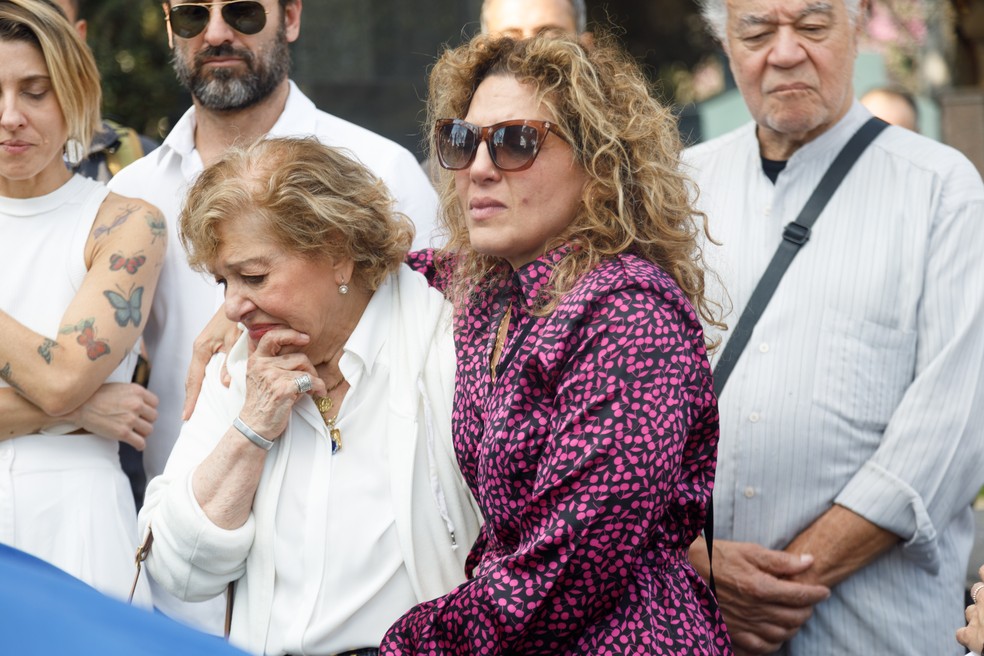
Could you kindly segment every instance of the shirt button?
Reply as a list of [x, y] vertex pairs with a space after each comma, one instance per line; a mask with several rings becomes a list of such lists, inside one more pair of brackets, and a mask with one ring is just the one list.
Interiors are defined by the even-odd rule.
[[756, 493], [754, 488], [750, 486], [745, 488], [744, 492], [744, 496], [749, 499], [753, 498], [754, 497]]
[[771, 206], [768, 206], [764, 208], [764, 212], [763, 212], [765, 217], [769, 217], [771, 214]]
[[768, 344], [764, 342], [760, 344], [758, 348], [761, 353], [765, 353], [769, 352], [770, 348]]
[[753, 423], [757, 423], [760, 419], [760, 415], [756, 412], [752, 412], [748, 417], [749, 421]]

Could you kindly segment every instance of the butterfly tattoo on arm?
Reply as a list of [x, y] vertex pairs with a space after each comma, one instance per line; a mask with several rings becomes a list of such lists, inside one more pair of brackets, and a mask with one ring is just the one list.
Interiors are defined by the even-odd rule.
[[52, 363], [52, 355], [51, 350], [59, 346], [57, 342], [49, 338], [45, 338], [42, 344], [37, 348], [38, 352], [48, 365]]
[[63, 334], [81, 333], [75, 338], [78, 343], [86, 348], [87, 356], [92, 362], [101, 357], [110, 353], [110, 347], [107, 340], [96, 338], [94, 326], [94, 318], [88, 318], [81, 321], [77, 324], [70, 324], [62, 327], [59, 332]]
[[120, 253], [115, 253], [110, 258], [110, 270], [115, 271], [124, 270], [131, 275], [136, 274], [139, 268], [145, 263], [147, 258], [139, 252], [132, 257], [127, 258]]
[[12, 372], [10, 363], [8, 361], [0, 371], [0, 379], [7, 383], [12, 388], [19, 392], [23, 393], [23, 389], [13, 380]]
[[158, 213], [148, 213], [145, 217], [152, 234], [152, 243], [156, 243], [158, 238], [166, 238], [167, 234], [167, 225], [162, 215]]
[[97, 226], [94, 231], [93, 236], [97, 239], [104, 235], [108, 234], [113, 230], [126, 222], [130, 215], [137, 211], [138, 207], [126, 207], [123, 211], [117, 218], [113, 220], [111, 224], [107, 226]]
[[139, 327], [142, 321], [142, 296], [144, 289], [142, 286], [134, 289], [131, 285], [130, 291], [127, 296], [123, 296], [123, 291], [120, 287], [118, 292], [111, 290], [107, 290], [103, 292], [106, 297], [115, 310], [114, 317], [118, 325], [125, 328], [130, 322], [135, 327]]

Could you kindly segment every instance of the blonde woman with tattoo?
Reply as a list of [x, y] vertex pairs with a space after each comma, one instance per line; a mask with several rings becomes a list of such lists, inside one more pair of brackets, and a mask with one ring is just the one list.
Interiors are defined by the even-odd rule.
[[[136, 360], [135, 346], [144, 327], [165, 252], [166, 234], [160, 212], [146, 203], [109, 193], [104, 186], [73, 173], [65, 164], [78, 161], [99, 122], [100, 89], [93, 57], [64, 17], [42, 0], [0, 0], [0, 246], [2, 250], [0, 296], [0, 541], [44, 559], [111, 595], [126, 596], [132, 577], [132, 556], [136, 543], [135, 512], [131, 492], [116, 455], [120, 441], [142, 448], [156, 416], [156, 397], [130, 382]], [[149, 590], [138, 590], [138, 599], [149, 605]]]

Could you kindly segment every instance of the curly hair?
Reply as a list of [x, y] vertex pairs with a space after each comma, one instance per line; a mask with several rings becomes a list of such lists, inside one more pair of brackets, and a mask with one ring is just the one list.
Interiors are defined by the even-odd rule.
[[[718, 326], [718, 305], [705, 298], [705, 267], [699, 239], [707, 234], [707, 218], [692, 206], [691, 182], [682, 174], [679, 156], [681, 145], [674, 115], [654, 98], [649, 82], [633, 59], [604, 34], [588, 49], [572, 38], [538, 37], [524, 41], [480, 35], [465, 45], [445, 51], [429, 75], [428, 126], [440, 118], [464, 118], [477, 87], [488, 77], [506, 75], [535, 89], [537, 100], [551, 113], [588, 179], [583, 191], [578, 215], [547, 249], [569, 242], [573, 247], [553, 270], [549, 299], [537, 312], [548, 315], [582, 275], [609, 257], [628, 251], [649, 260], [670, 274], [705, 321]], [[477, 291], [509, 272], [500, 258], [479, 254], [471, 247], [464, 214], [455, 194], [453, 175], [441, 169], [438, 187], [441, 198], [440, 223], [449, 240], [440, 260], [455, 262], [447, 272], [450, 298], [458, 307]], [[428, 140], [432, 158], [437, 158], [434, 138]]]
[[271, 138], [259, 140], [248, 146], [231, 148], [219, 161], [205, 169], [190, 190], [179, 220], [179, 235], [191, 266], [203, 271], [214, 265], [221, 245], [217, 228], [222, 223], [246, 215], [259, 218], [265, 226], [265, 235], [286, 252], [310, 258], [352, 259], [355, 265], [354, 279], [372, 291], [402, 263], [413, 239], [413, 227], [408, 218], [392, 210], [393, 202], [385, 186], [362, 165], [339, 150], [324, 145], [314, 138]]

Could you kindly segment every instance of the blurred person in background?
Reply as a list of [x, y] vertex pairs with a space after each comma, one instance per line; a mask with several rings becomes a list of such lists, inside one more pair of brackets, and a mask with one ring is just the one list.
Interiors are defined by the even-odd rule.
[[[964, 575], [974, 534], [971, 503], [984, 481], [984, 331], [984, 185], [970, 161], [953, 149], [905, 129], [887, 126], [862, 153], [834, 193], [761, 316], [720, 397], [721, 433], [714, 500], [714, 580], [736, 653], [799, 656], [882, 653], [918, 655], [957, 653], [952, 627], [960, 625]], [[726, 323], [735, 326], [780, 243], [794, 242], [800, 232], [789, 228], [842, 148], [873, 116], [856, 100], [851, 81], [867, 3], [863, 0], [701, 0], [704, 18], [729, 57], [732, 73], [754, 120], [729, 134], [689, 149], [683, 156], [699, 188], [698, 207], [707, 215], [713, 240], [704, 250], [725, 289], [709, 288], [709, 297], [734, 305]], [[691, 558], [705, 577], [709, 576], [706, 543], [696, 541]], [[725, 351], [734, 334], [722, 333]]]
[[[87, 177], [105, 182], [127, 165], [155, 149], [159, 145], [155, 141], [131, 128], [103, 117], [100, 128], [94, 135], [86, 156], [76, 166], [76, 171]], [[49, 0], [59, 7], [68, 20], [74, 27], [83, 41], [87, 39], [89, 23], [84, 17], [84, 0]]]
[[507, 36], [516, 39], [528, 38], [543, 33], [555, 33], [561, 35], [587, 36], [587, 13], [584, 0], [484, 0], [481, 9], [481, 30], [483, 34]]
[[908, 92], [901, 89], [888, 87], [872, 88], [861, 96], [860, 101], [872, 114], [893, 125], [899, 126], [915, 132], [919, 132], [918, 123], [919, 118], [917, 105], [914, 97]]
[[[167, 236], [162, 215], [148, 203], [110, 193], [103, 184], [72, 173], [64, 162], [78, 163], [99, 123], [100, 92], [97, 69], [88, 48], [57, 9], [42, 0], [4, 0], [0, 7], [0, 242], [5, 245], [2, 269], [8, 284], [0, 286], [0, 450], [0, 541], [42, 558], [108, 594], [124, 598], [131, 585], [136, 538], [134, 501], [117, 457], [120, 441], [142, 450], [156, 416], [157, 398], [131, 381], [138, 353], [133, 348], [144, 328], [165, 256]], [[145, 583], [136, 591], [138, 603], [150, 605], [149, 591]]]

